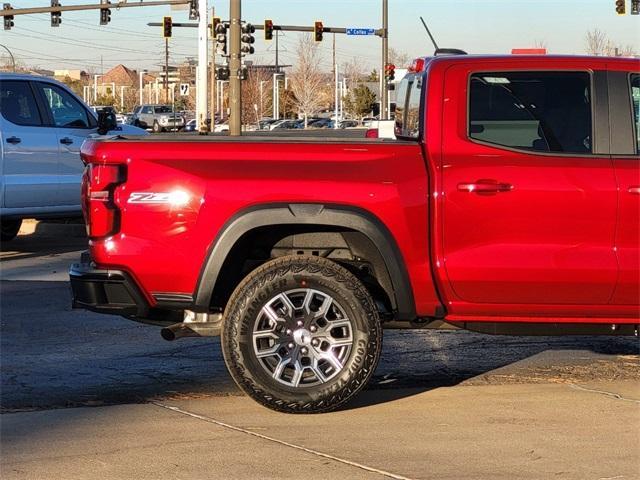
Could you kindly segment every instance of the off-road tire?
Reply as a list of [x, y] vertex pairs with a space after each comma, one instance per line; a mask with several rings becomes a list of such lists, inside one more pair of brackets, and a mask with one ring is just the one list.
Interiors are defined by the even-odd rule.
[[[256, 401], [273, 410], [289, 413], [319, 413], [334, 410], [353, 398], [369, 381], [378, 363], [382, 346], [382, 331], [379, 315], [371, 295], [362, 283], [350, 272], [336, 263], [321, 257], [303, 256], [286, 256], [267, 262], [247, 276], [234, 291], [225, 310], [221, 339], [224, 360], [231, 375], [239, 387]], [[340, 370], [326, 383], [293, 387], [279, 383], [263, 368], [254, 352], [252, 332], [254, 325], [263, 306], [278, 294], [301, 288], [306, 288], [326, 293], [338, 302], [351, 322], [353, 343], [349, 354]]]
[[0, 223], [1, 235], [0, 240], [4, 242], [12, 240], [18, 235], [22, 223], [22, 219], [10, 219], [2, 219]]

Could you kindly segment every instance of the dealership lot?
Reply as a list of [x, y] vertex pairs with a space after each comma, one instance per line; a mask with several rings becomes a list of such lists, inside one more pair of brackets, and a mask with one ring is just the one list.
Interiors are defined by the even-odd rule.
[[71, 310], [66, 273], [68, 263], [78, 257], [86, 242], [78, 233], [60, 236], [57, 228], [36, 228], [3, 245], [0, 262], [2, 279], [1, 332], [2, 478], [158, 478], [159, 474], [174, 478], [350, 478], [639, 478], [640, 470], [637, 454], [640, 444], [639, 339], [628, 337], [496, 337], [460, 331], [386, 331], [383, 358], [368, 389], [346, 408], [330, 414], [302, 416], [285, 415], [266, 410], [239, 393], [226, 371], [217, 339], [185, 339], [170, 344], [160, 338], [159, 329], [112, 317]]

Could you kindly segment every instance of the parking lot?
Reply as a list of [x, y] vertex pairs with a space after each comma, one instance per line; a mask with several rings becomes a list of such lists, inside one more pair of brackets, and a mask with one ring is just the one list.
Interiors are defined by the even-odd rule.
[[2, 479], [168, 478], [526, 478], [625, 479], [640, 478], [640, 367], [638, 338], [626, 337], [498, 337], [459, 331], [385, 331], [383, 358], [368, 389], [347, 407], [330, 414], [292, 416], [265, 410], [240, 393], [226, 371], [217, 339], [185, 339], [172, 343], [160, 339], [159, 328], [137, 324], [126, 319], [71, 310], [66, 270], [87, 244], [78, 225], [50, 226], [27, 224], [23, 235], [1, 247], [1, 397]]

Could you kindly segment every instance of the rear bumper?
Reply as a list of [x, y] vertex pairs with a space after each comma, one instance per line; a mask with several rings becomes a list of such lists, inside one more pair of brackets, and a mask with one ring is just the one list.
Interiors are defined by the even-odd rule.
[[70, 280], [72, 291], [72, 307], [91, 310], [99, 313], [112, 314], [126, 316], [145, 317], [149, 311], [149, 305], [141, 291], [134, 281], [126, 272], [118, 270], [108, 270], [96, 269], [84, 253], [80, 263], [72, 264], [69, 271]]

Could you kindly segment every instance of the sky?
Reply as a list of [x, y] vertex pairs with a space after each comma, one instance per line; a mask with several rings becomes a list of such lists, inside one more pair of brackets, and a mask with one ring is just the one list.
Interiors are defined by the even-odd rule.
[[[460, 48], [470, 53], [509, 53], [512, 48], [524, 48], [543, 43], [550, 53], [569, 54], [585, 54], [585, 33], [598, 27], [618, 46], [633, 45], [640, 50], [640, 16], [617, 16], [612, 0], [389, 0], [389, 46], [412, 57], [432, 54], [433, 48], [419, 20], [423, 15], [440, 46]], [[148, 27], [147, 22], [161, 22], [164, 15], [172, 15], [174, 22], [188, 22], [188, 12], [174, 11], [166, 7], [112, 9], [110, 25], [99, 26], [99, 11], [63, 13], [61, 27], [51, 28], [49, 14], [16, 16], [14, 29], [8, 31], [0, 30], [0, 43], [10, 49], [20, 64], [49, 69], [82, 69], [98, 73], [121, 63], [133, 69], [157, 69], [164, 61], [164, 44], [161, 27]], [[242, 19], [261, 25], [265, 19], [272, 19], [275, 24], [312, 26], [314, 21], [321, 20], [326, 27], [360, 27], [381, 28], [382, 0], [242, 0]], [[339, 34], [336, 38], [337, 63], [360, 62], [363, 72], [379, 67], [381, 60], [381, 43], [379, 37], [351, 37]], [[188, 57], [197, 57], [197, 28], [174, 28], [170, 46], [170, 63], [178, 63]], [[274, 64], [275, 41], [266, 42], [261, 31], [255, 33], [257, 53], [248, 57], [255, 63]], [[293, 63], [299, 34], [286, 31], [279, 39], [281, 63]], [[326, 34], [320, 46], [323, 68], [330, 70], [332, 61], [332, 43], [330, 34]], [[10, 2], [15, 9], [50, 5], [49, 0], [3, 0]], [[216, 16], [228, 19], [229, 0], [209, 0], [208, 4], [216, 9]], [[63, 5], [94, 3], [99, 0], [60, 0]], [[6, 55], [0, 47], [0, 61], [4, 62]]]

